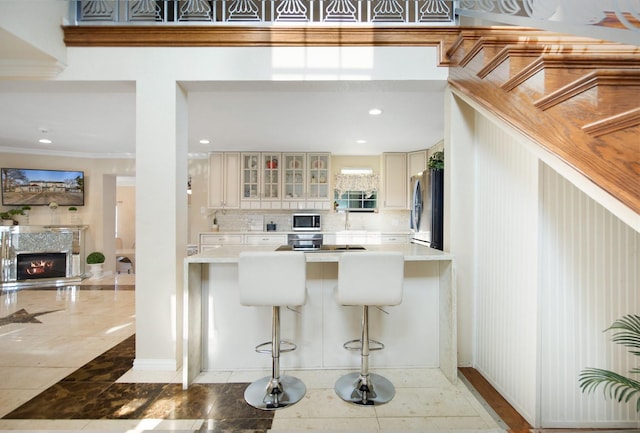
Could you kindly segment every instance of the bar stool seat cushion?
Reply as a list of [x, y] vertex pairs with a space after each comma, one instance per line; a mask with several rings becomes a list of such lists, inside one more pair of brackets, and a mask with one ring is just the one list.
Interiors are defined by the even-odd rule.
[[248, 251], [240, 253], [238, 265], [239, 271], [239, 292], [241, 305], [250, 306], [294, 306], [303, 305], [306, 300], [306, 260], [303, 252]]
[[337, 302], [343, 305], [355, 305], [388, 306], [397, 305], [402, 302], [404, 271], [404, 255], [399, 252], [380, 252], [368, 251], [364, 252], [345, 253], [339, 258], [338, 283], [335, 291]]

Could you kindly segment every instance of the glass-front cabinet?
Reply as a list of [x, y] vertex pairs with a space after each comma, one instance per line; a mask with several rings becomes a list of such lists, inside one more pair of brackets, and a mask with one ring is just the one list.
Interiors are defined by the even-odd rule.
[[280, 200], [281, 197], [280, 192], [281, 189], [280, 184], [280, 174], [281, 166], [280, 168], [281, 153], [262, 153], [262, 173], [261, 198], [264, 200]]
[[289, 154], [284, 153], [283, 156], [284, 161], [283, 174], [283, 198], [286, 202], [285, 208], [297, 208], [304, 205], [306, 198], [305, 188], [306, 158], [306, 154], [303, 153]]
[[307, 201], [312, 203], [316, 202], [314, 207], [318, 208], [325, 207], [319, 202], [328, 201], [333, 198], [330, 189], [330, 153], [309, 153], [307, 156], [307, 176], [308, 184]]
[[260, 153], [242, 153], [241, 173], [242, 185], [241, 192], [242, 190], [242, 195], [241, 199], [244, 201], [249, 200], [254, 200], [258, 201], [260, 199], [259, 192], [260, 178], [259, 180], [260, 168]]
[[241, 209], [324, 209], [329, 210], [333, 201], [333, 193], [331, 189], [330, 153], [292, 153], [270, 152], [241, 152], [240, 157], [240, 205]]
[[[269, 207], [267, 203], [281, 201], [281, 166], [280, 162], [281, 158], [281, 153], [242, 153], [241, 174], [241, 187], [242, 195], [241, 199], [245, 204], [242, 208], [248, 208]], [[265, 205], [260, 205], [261, 201]]]

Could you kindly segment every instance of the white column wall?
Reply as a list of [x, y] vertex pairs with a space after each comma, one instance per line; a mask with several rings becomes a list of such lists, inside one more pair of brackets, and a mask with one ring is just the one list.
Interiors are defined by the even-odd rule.
[[447, 90], [445, 96], [445, 181], [444, 220], [450, 223], [444, 226], [444, 250], [455, 252], [455, 267], [457, 292], [458, 362], [460, 366], [472, 366], [474, 345], [473, 323], [474, 319], [474, 277], [475, 237], [475, 174], [474, 145], [475, 111]]
[[186, 249], [187, 176], [186, 119], [186, 97], [175, 81], [156, 74], [137, 81], [136, 88], [136, 270], [137, 275], [136, 306], [145, 306], [136, 308], [136, 358], [134, 366], [140, 369], [152, 369], [175, 370], [180, 364], [181, 340], [179, 335], [177, 311], [179, 301], [182, 297], [182, 262]]
[[198, 137], [187, 137], [187, 95], [180, 90], [180, 85], [192, 81], [293, 80], [415, 80], [446, 80], [448, 69], [437, 67], [437, 49], [430, 47], [401, 48], [385, 47], [331, 47], [224, 48], [67, 48], [68, 66], [55, 80], [102, 81], [127, 81], [136, 83], [136, 323], [137, 339], [135, 369], [177, 369], [180, 364], [181, 320], [182, 260], [186, 253], [187, 234], [186, 219], [187, 141]]

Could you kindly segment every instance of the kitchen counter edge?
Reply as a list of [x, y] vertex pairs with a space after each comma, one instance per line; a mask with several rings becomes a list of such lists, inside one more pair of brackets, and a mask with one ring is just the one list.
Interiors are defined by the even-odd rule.
[[[366, 251], [398, 251], [403, 253], [406, 261], [447, 261], [452, 260], [454, 256], [450, 253], [437, 250], [425, 246], [409, 243], [411, 244], [373, 244], [365, 245]], [[275, 251], [276, 247], [272, 245], [267, 246], [253, 245], [240, 245], [236, 246], [220, 246], [204, 252], [184, 258], [186, 263], [237, 263], [239, 254], [244, 251]], [[307, 262], [337, 262], [341, 254], [358, 254], [362, 251], [355, 251], [353, 252], [305, 252]]]

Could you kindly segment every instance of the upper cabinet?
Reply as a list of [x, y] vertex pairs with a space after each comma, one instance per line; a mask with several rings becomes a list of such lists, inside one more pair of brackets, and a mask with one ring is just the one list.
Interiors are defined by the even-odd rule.
[[332, 197], [332, 192], [330, 188], [330, 153], [309, 153], [307, 157], [307, 204], [308, 208], [315, 209], [330, 208], [329, 201]]
[[409, 178], [414, 175], [421, 173], [427, 169], [427, 150], [422, 150], [418, 151], [410, 152], [407, 155], [408, 168], [408, 172]]
[[291, 154], [283, 153], [283, 159], [284, 163], [283, 170], [283, 194], [284, 208], [291, 209], [304, 208], [306, 199], [306, 153], [295, 153]]
[[240, 207], [239, 199], [240, 197], [240, 153], [236, 152], [214, 152], [209, 155], [209, 182], [208, 207], [218, 209], [224, 208], [235, 209]]
[[383, 153], [382, 166], [382, 202], [378, 204], [381, 209], [390, 210], [403, 210], [408, 209], [408, 189], [410, 176], [407, 171], [407, 153]]
[[278, 204], [281, 198], [281, 153], [259, 153], [241, 153], [241, 208], [279, 208]]

